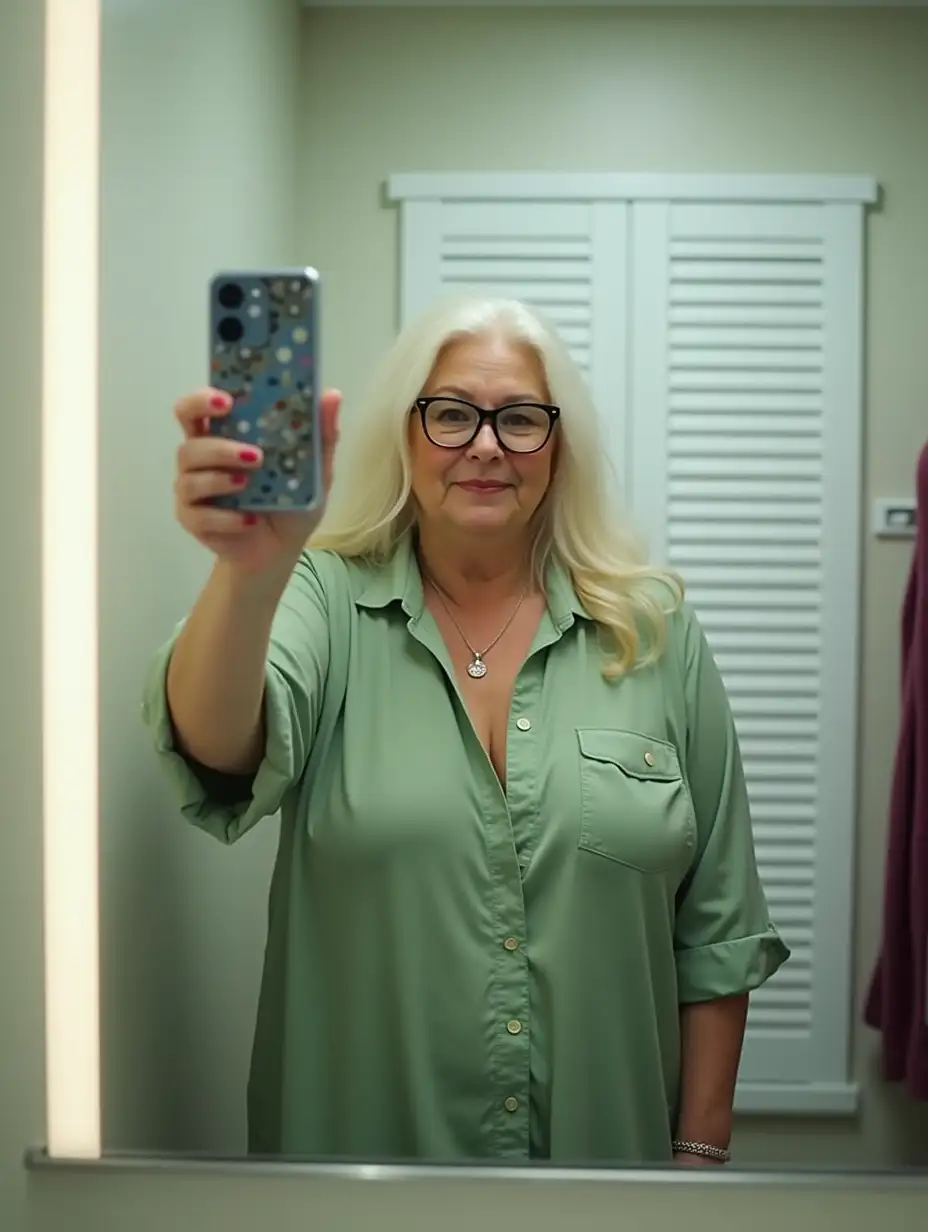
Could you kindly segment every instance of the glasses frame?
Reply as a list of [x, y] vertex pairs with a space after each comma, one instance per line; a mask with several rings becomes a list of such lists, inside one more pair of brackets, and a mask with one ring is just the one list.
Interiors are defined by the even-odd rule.
[[[414, 406], [419, 412], [424, 433], [429, 441], [437, 447], [445, 449], [466, 448], [476, 439], [485, 423], [489, 421], [498, 444], [505, 452], [523, 456], [537, 453], [547, 445], [561, 412], [557, 405], [526, 401], [521, 401], [505, 404], [493, 410], [486, 410], [464, 399], [445, 395], [418, 397]], [[498, 417], [502, 412], [518, 407], [530, 407], [545, 410], [548, 420], [548, 429], [544, 439], [539, 445], [527, 450], [514, 449], [506, 445], [500, 435], [498, 427]], [[434, 440], [429, 433], [426, 418], [428, 407], [434, 402], [448, 402], [467, 407], [477, 412], [478, 420], [472, 435], [467, 440], [452, 445]]]

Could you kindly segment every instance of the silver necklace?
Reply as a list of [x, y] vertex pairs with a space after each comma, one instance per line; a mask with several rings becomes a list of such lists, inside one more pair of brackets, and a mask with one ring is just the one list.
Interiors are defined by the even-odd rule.
[[482, 679], [487, 673], [487, 667], [485, 661], [486, 656], [502, 638], [512, 623], [520, 609], [528, 592], [528, 583], [523, 591], [514, 609], [501, 630], [481, 653], [472, 646], [443, 596], [440, 589], [435, 581], [430, 576], [428, 580], [436, 595], [473, 658], [466, 669], [469, 676], [474, 679]]

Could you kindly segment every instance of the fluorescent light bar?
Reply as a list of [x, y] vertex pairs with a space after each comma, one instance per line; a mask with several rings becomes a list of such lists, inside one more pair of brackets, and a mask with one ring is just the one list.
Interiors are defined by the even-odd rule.
[[97, 588], [99, 109], [100, 77], [100, 0], [45, 0], [45, 70], [42, 454], [42, 587], [44, 903], [47, 1146], [51, 1157], [97, 1158], [101, 1152], [98, 904], [98, 635]]

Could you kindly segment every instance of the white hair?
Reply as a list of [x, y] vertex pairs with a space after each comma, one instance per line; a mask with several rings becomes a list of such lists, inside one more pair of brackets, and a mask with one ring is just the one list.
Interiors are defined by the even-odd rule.
[[379, 366], [367, 398], [346, 425], [336, 455], [335, 476], [324, 517], [309, 546], [374, 561], [387, 560], [400, 537], [415, 523], [416, 507], [412, 498], [407, 419], [445, 346], [458, 339], [491, 334], [531, 347], [543, 366], [551, 402], [560, 407], [558, 452], [550, 486], [534, 520], [533, 563], [539, 583], [552, 554], [568, 572], [581, 604], [605, 634], [603, 674], [612, 677], [657, 657], [663, 645], [667, 613], [682, 601], [682, 584], [673, 572], [648, 565], [640, 546], [613, 505], [613, 485], [599, 419], [583, 376], [553, 325], [521, 301], [470, 295], [441, 300], [400, 333]]

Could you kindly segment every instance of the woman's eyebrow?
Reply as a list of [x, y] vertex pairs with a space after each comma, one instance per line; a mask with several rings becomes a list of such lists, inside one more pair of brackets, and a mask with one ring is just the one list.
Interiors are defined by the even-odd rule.
[[[498, 400], [497, 405], [501, 406], [518, 403], [543, 403], [544, 399], [537, 393], [527, 393], [523, 391], [507, 395], [503, 398]], [[474, 394], [457, 386], [444, 385], [437, 390], [435, 394], [445, 394], [456, 397], [469, 402], [475, 402]]]

